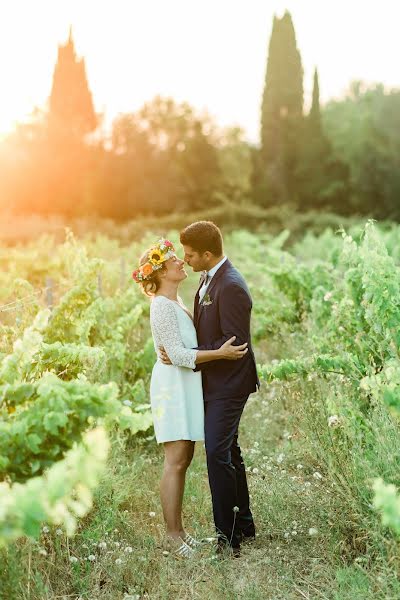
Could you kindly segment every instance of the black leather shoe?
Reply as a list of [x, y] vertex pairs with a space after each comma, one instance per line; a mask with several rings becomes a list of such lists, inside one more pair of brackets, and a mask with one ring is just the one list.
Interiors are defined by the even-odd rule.
[[242, 535], [241, 539], [241, 543], [247, 544], [255, 542], [256, 538], [256, 536], [254, 535]]
[[256, 537], [255, 531], [254, 527], [252, 527], [247, 530], [240, 532], [240, 542], [243, 543], [250, 543], [255, 541]]

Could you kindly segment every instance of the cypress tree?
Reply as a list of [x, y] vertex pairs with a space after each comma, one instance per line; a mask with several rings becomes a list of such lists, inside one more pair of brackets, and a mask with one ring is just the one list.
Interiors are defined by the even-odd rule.
[[87, 80], [84, 60], [77, 57], [71, 31], [67, 43], [58, 47], [58, 56], [54, 71], [52, 86], [49, 102], [47, 140], [46, 146], [47, 154], [43, 182], [46, 187], [47, 205], [52, 211], [70, 215], [84, 214], [93, 208], [95, 201], [92, 193], [93, 185], [93, 173], [96, 155], [94, 148], [85, 143], [85, 136], [96, 129], [98, 122]]
[[297, 172], [297, 182], [301, 208], [305, 209], [316, 208], [331, 209], [343, 212], [344, 204], [348, 194], [348, 170], [342, 162], [334, 158], [332, 147], [323, 129], [320, 107], [319, 94], [319, 81], [317, 68], [315, 69], [313, 85], [312, 104], [310, 111], [305, 120], [301, 146], [301, 152]]
[[318, 71], [315, 67], [313, 83], [312, 104], [311, 109], [309, 115], [309, 122], [312, 128], [317, 132], [322, 133], [321, 120], [320, 106], [319, 93], [319, 84]]
[[298, 143], [303, 119], [303, 71], [300, 54], [297, 47], [294, 27], [290, 13], [286, 11], [281, 19], [274, 16], [272, 32], [269, 47], [265, 84], [262, 102], [261, 117], [261, 150], [258, 162], [258, 171], [259, 195], [263, 202], [281, 202], [294, 201], [296, 197], [296, 170], [298, 161], [299, 147]]
[[92, 97], [88, 84], [84, 59], [78, 59], [75, 50], [71, 28], [68, 41], [65, 45], [60, 45], [58, 49], [58, 58], [54, 70], [52, 88], [49, 103], [49, 125], [51, 133], [61, 133], [68, 134], [79, 139], [96, 128], [98, 123], [93, 104]]

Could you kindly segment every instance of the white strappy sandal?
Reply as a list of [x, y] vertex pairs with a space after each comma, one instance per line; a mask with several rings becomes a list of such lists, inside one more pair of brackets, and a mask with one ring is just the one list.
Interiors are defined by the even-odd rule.
[[202, 544], [202, 542], [201, 542], [190, 535], [191, 534], [186, 533], [184, 537], [182, 538], [184, 542], [185, 543], [193, 550], [201, 546]]
[[163, 545], [164, 549], [163, 553], [165, 556], [169, 555], [175, 558], [179, 559], [183, 559], [190, 558], [194, 553], [194, 549], [182, 538], [170, 539], [172, 538], [166, 538]]
[[194, 552], [193, 548], [185, 541], [185, 539], [180, 538], [182, 542], [182, 543], [173, 553], [174, 556], [179, 559], [185, 559], [189, 558], [193, 556]]

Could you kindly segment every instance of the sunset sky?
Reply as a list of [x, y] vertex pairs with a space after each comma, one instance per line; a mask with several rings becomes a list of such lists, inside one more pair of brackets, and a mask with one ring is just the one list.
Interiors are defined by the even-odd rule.
[[25, 119], [34, 106], [43, 106], [49, 96], [58, 43], [65, 43], [71, 24], [78, 54], [85, 57], [89, 83], [97, 111], [105, 112], [107, 124], [120, 112], [134, 111], [157, 94], [169, 95], [179, 100], [186, 100], [199, 109], [206, 109], [222, 125], [240, 125], [245, 129], [247, 138], [255, 142], [258, 138], [259, 110], [264, 78], [268, 44], [274, 12], [280, 17], [286, 7], [292, 13], [305, 73], [304, 79], [306, 102], [309, 98], [314, 65], [320, 69], [321, 100], [340, 96], [353, 78], [370, 82], [382, 82], [389, 87], [400, 87], [400, 38], [398, 31], [400, 0], [361, 1], [337, 0], [141, 0], [13, 0], [0, 5], [1, 94], [0, 99], [0, 134], [10, 130], [14, 122]]

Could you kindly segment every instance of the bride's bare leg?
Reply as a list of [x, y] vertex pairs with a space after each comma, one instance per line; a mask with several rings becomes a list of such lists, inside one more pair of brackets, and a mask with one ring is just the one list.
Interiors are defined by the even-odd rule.
[[195, 443], [191, 441], [183, 440], [168, 442], [164, 443], [164, 447], [165, 455], [163, 472], [160, 484], [160, 492], [162, 508], [168, 536], [176, 538], [184, 535], [182, 519], [182, 505], [186, 471], [192, 460], [193, 456]]

